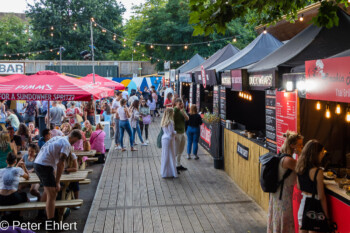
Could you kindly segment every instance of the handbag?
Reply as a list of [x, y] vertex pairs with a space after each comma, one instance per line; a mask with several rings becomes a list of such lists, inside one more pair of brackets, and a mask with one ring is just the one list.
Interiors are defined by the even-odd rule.
[[83, 118], [78, 114], [76, 114], [76, 118], [78, 123], [79, 123], [83, 122]]
[[145, 116], [142, 118], [143, 122], [143, 124], [150, 124], [151, 122], [151, 115], [146, 115], [148, 116]]
[[157, 137], [157, 146], [158, 148], [162, 148], [162, 137], [164, 133], [162, 128], [161, 128], [159, 133]]
[[88, 140], [84, 140], [86, 141], [83, 141], [83, 150], [86, 151], [90, 151], [91, 149], [91, 145], [89, 141]]
[[[307, 197], [305, 201], [304, 212], [303, 210], [302, 224], [301, 229], [304, 230], [322, 232], [332, 232], [334, 231], [329, 224], [322, 207], [320, 200], [319, 200], [315, 198], [315, 194], [317, 189], [317, 179], [316, 179], [319, 169], [317, 169], [314, 176], [313, 190], [312, 197]], [[335, 228], [336, 228], [336, 224], [331, 224], [335, 226]], [[334, 226], [332, 226], [333, 229], [334, 227]]]

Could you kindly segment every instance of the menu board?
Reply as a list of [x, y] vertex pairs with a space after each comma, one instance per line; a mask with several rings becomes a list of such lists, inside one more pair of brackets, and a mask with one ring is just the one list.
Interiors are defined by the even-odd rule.
[[226, 87], [224, 86], [220, 86], [220, 117], [222, 125], [226, 126]]
[[196, 95], [196, 103], [198, 111], [200, 111], [200, 84], [197, 84]]
[[267, 90], [265, 94], [266, 94], [266, 99], [265, 97], [266, 103], [266, 109], [265, 107], [266, 115], [266, 144], [268, 149], [272, 152], [277, 153], [276, 132], [276, 90]]
[[213, 91], [213, 113], [218, 116], [219, 116], [219, 107], [220, 109], [219, 104], [219, 86], [214, 86]]
[[190, 105], [194, 104], [193, 97], [193, 83], [190, 84], [189, 99], [189, 105], [192, 106]]
[[277, 148], [278, 153], [283, 144], [284, 140], [283, 135], [287, 130], [297, 132], [297, 114], [298, 102], [297, 91], [293, 92], [283, 92], [277, 91], [276, 94], [276, 126]]

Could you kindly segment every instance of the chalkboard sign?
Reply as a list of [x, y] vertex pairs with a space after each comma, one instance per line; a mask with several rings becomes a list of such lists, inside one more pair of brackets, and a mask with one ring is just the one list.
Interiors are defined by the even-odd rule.
[[266, 103], [266, 140], [267, 148], [272, 152], [277, 153], [276, 134], [276, 90], [267, 90], [265, 94], [266, 94], [266, 99], [265, 97]]
[[220, 86], [220, 114], [221, 124], [225, 126], [226, 122], [226, 87], [224, 86]]
[[193, 97], [193, 83], [190, 84], [189, 99], [189, 105], [192, 106], [190, 105], [194, 104]]
[[219, 86], [214, 86], [213, 91], [214, 89], [213, 94], [213, 113], [217, 115], [218, 117], [219, 115], [219, 108], [220, 110], [219, 101]]
[[202, 84], [197, 84], [196, 95], [196, 103], [198, 111], [200, 111], [200, 85]]

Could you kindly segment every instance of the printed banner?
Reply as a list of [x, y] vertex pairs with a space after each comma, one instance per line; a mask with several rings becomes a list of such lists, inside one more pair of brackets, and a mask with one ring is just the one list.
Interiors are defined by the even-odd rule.
[[206, 142], [209, 146], [210, 149], [211, 143], [211, 130], [208, 128], [207, 128], [205, 124], [202, 124], [200, 128], [200, 136], [202, 140]]
[[240, 69], [236, 70], [231, 70], [232, 86], [232, 90], [237, 91], [241, 91], [243, 90], [242, 79], [242, 70], [238, 70]]
[[328, 101], [341, 102], [350, 103], [350, 57], [340, 57], [338, 58], [334, 58], [315, 60], [305, 62], [306, 93], [306, 98], [310, 99]]
[[25, 64], [23, 63], [0, 63], [0, 75], [4, 75], [21, 74], [25, 74]]

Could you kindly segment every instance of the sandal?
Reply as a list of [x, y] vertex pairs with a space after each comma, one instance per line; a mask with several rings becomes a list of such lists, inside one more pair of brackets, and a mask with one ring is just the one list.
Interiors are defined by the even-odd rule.
[[138, 151], [138, 149], [132, 148], [131, 151]]

